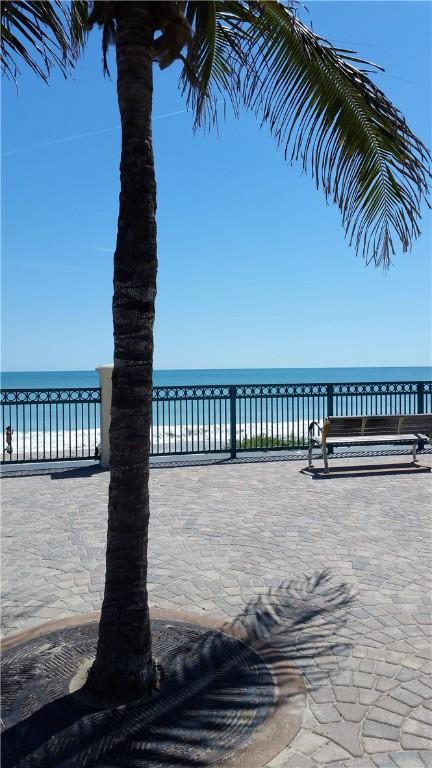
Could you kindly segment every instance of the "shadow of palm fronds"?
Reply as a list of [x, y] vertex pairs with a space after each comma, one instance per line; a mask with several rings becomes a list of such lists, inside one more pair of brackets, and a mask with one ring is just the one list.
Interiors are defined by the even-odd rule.
[[[155, 650], [166, 670], [166, 679], [160, 691], [151, 697], [123, 706], [104, 710], [91, 707], [76, 695], [64, 695], [49, 702], [7, 729], [2, 736], [3, 768], [63, 767], [136, 768], [143, 766], [155, 768], [204, 768], [244, 745], [255, 731], [277, 707], [299, 694], [299, 687], [288, 686], [283, 696], [279, 695], [274, 676], [277, 665], [291, 669], [290, 660], [297, 662], [331, 652], [336, 630], [345, 622], [352, 595], [347, 585], [334, 579], [328, 570], [312, 577], [286, 582], [249, 602], [238, 616], [219, 632], [180, 622], [152, 622]], [[97, 624], [69, 628], [67, 638], [70, 647], [79, 642], [81, 632], [93, 633], [95, 647], [97, 638]], [[177, 642], [158, 645], [158, 636], [165, 637], [168, 632]]]

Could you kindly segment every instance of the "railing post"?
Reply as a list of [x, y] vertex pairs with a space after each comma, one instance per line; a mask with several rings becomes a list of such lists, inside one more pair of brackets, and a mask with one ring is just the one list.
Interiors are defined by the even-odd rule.
[[113, 365], [106, 365], [95, 368], [99, 375], [101, 394], [100, 432], [100, 447], [99, 447], [101, 459], [100, 464], [103, 469], [108, 469], [110, 464], [110, 450], [109, 433], [111, 417], [112, 376]]
[[[327, 384], [327, 416], [333, 416], [334, 404], [334, 384]], [[329, 446], [327, 449], [327, 453], [331, 455], [333, 452], [333, 446]]]
[[230, 408], [230, 455], [232, 459], [236, 458], [236, 416], [236, 386], [229, 386]]
[[418, 382], [417, 385], [417, 413], [422, 414], [425, 412], [424, 409], [424, 382]]
[[333, 416], [333, 407], [334, 389], [334, 385], [332, 384], [327, 384], [327, 416]]

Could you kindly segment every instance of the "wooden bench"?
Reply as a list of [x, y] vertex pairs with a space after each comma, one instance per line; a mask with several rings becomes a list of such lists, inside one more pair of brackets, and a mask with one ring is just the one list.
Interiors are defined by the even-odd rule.
[[432, 443], [432, 414], [408, 414], [404, 415], [344, 416], [329, 417], [325, 420], [322, 429], [315, 420], [309, 426], [309, 467], [312, 466], [312, 451], [315, 446], [322, 449], [325, 471], [329, 473], [328, 460], [328, 449], [337, 446], [373, 444], [396, 444], [401, 443], [412, 444], [413, 463], [416, 461], [416, 452], [424, 447], [425, 442]]

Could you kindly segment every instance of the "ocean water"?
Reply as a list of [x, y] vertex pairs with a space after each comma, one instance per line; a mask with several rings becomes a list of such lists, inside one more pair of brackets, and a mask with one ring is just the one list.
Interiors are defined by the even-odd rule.
[[[432, 379], [432, 365], [421, 367], [362, 367], [318, 368], [273, 368], [154, 370], [154, 386], [160, 386], [217, 384], [221, 385], [240, 384], [336, 383], [341, 382], [377, 382], [428, 381]], [[97, 371], [30, 371], [28, 372], [0, 372], [1, 389], [75, 388], [92, 387], [99, 386]]]

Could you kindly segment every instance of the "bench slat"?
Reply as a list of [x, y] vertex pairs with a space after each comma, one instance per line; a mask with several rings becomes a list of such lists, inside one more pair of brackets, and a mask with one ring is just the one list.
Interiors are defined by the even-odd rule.
[[352, 444], [375, 443], [373, 442], [382, 443], [407, 442], [414, 442], [418, 440], [418, 436], [415, 434], [405, 434], [381, 435], [377, 434], [375, 435], [368, 435], [349, 437], [329, 437], [325, 440], [327, 445], [333, 445], [337, 444], [341, 445], [348, 444]]
[[417, 420], [410, 417], [406, 417], [403, 421], [403, 428], [411, 431], [431, 433], [432, 431], [432, 416], [428, 419], [419, 419]]
[[379, 436], [391, 434], [406, 435], [419, 433], [428, 435], [432, 433], [432, 415], [428, 414], [410, 414], [406, 415], [397, 415], [385, 416], [381, 415], [369, 416], [341, 417], [329, 417], [326, 421], [326, 431], [327, 439], [333, 437], [356, 436]]

